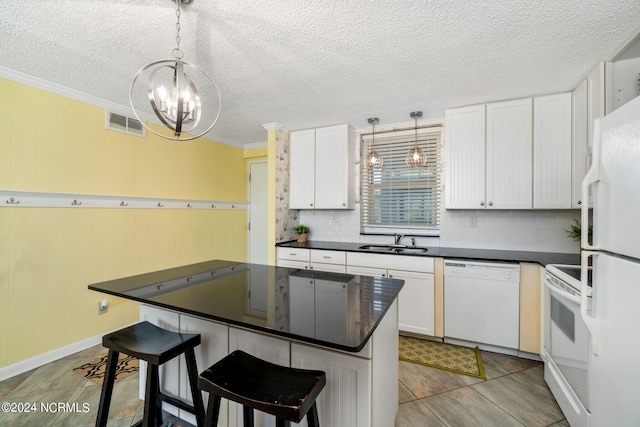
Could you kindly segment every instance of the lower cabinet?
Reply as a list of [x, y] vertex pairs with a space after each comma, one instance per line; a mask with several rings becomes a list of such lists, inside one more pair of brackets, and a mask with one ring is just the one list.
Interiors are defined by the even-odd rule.
[[[343, 352], [277, 337], [169, 310], [141, 304], [140, 309], [140, 318], [169, 330], [201, 334], [202, 342], [195, 350], [198, 369], [202, 371], [235, 350], [241, 350], [272, 363], [299, 368], [323, 370], [327, 376], [327, 384], [317, 400], [320, 425], [336, 427], [386, 427], [393, 425], [398, 407], [398, 373], [397, 369], [398, 351], [398, 304], [393, 304], [364, 348], [358, 353]], [[183, 356], [161, 366], [161, 386], [167, 393], [191, 402], [185, 362]], [[241, 427], [243, 422], [241, 406], [222, 399], [218, 427]], [[274, 417], [255, 411], [255, 427], [275, 427]], [[195, 425], [195, 416], [163, 403], [163, 409]], [[140, 398], [144, 400], [145, 367], [140, 368]], [[304, 419], [298, 426], [308, 426]], [[203, 393], [206, 408], [207, 394]]]
[[[359, 358], [296, 343], [293, 343], [291, 349], [291, 366], [296, 368], [322, 370], [327, 374], [327, 384], [317, 400], [320, 426], [349, 426], [358, 427], [371, 425], [371, 360]], [[299, 425], [307, 426], [306, 420]]]
[[399, 295], [399, 330], [430, 336], [435, 336], [435, 317], [434, 262], [433, 258], [392, 255], [386, 255], [350, 253], [347, 268], [347, 274], [358, 274], [401, 279], [405, 281], [404, 286]]

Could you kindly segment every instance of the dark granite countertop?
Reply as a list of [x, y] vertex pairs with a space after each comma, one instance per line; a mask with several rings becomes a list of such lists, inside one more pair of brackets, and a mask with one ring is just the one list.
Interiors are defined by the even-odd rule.
[[363, 348], [398, 295], [403, 285], [402, 280], [288, 268], [219, 260], [205, 262], [88, 285], [89, 289], [160, 307], [270, 334], [350, 352], [358, 352]]
[[[525, 251], [499, 250], [458, 248], [436, 247], [426, 247], [428, 251], [420, 253], [402, 254], [403, 256], [440, 257], [458, 259], [489, 261], [520, 262], [529, 262], [538, 263], [543, 266], [550, 264], [565, 264], [576, 265], [580, 264], [580, 254]], [[373, 250], [359, 248], [367, 244], [361, 243], [351, 243], [320, 241], [309, 241], [303, 244], [299, 243], [294, 240], [280, 243], [276, 246], [286, 247], [344, 251], [351, 252], [374, 253], [395, 254], [387, 249]]]

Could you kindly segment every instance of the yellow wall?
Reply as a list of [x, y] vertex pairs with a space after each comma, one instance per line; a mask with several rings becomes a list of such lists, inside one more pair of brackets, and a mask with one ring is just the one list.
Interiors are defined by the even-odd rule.
[[[0, 368], [127, 324], [138, 319], [138, 304], [108, 296], [110, 304], [107, 314], [97, 315], [98, 302], [107, 296], [87, 290], [87, 285], [94, 282], [217, 258], [246, 261], [246, 211], [59, 208], [8, 208], [3, 202], [0, 208]], [[148, 132], [145, 139], [104, 129], [104, 109], [0, 78], [0, 190], [16, 190], [218, 200], [247, 200], [244, 150], [202, 139], [186, 142], [168, 141]]]

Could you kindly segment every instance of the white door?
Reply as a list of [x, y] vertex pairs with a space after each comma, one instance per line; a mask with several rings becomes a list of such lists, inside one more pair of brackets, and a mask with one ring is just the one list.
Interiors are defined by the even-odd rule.
[[404, 271], [388, 270], [388, 276], [391, 278], [400, 279], [405, 281], [404, 285], [398, 297], [399, 325], [399, 330], [431, 336], [435, 335], [434, 330], [434, 275], [429, 273], [423, 273]]
[[582, 202], [582, 182], [586, 173], [589, 164], [588, 147], [588, 130], [589, 126], [588, 119], [588, 105], [587, 78], [572, 92], [572, 196], [572, 200], [571, 207], [575, 209], [581, 208]]
[[267, 240], [268, 234], [267, 208], [268, 198], [267, 161], [261, 162], [251, 162], [249, 166], [250, 170], [250, 183], [249, 188], [250, 214], [249, 248], [249, 263], [268, 264], [268, 244]]
[[354, 207], [353, 186], [349, 184], [353, 177], [353, 164], [355, 160], [350, 139], [351, 135], [349, 125], [344, 124], [316, 129], [315, 138], [315, 207], [319, 209], [344, 209], [348, 207]]

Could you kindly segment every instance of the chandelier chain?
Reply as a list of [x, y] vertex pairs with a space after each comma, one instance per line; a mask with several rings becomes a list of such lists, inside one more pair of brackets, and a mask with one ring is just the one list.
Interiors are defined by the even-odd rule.
[[176, 15], [177, 19], [176, 24], [176, 48], [173, 49], [173, 54], [176, 59], [181, 59], [184, 57], [184, 53], [180, 48], [181, 36], [180, 38], [181, 23], [180, 25], [181, 10], [180, 8], [181, 2], [177, 0], [176, 5], [177, 3]]

